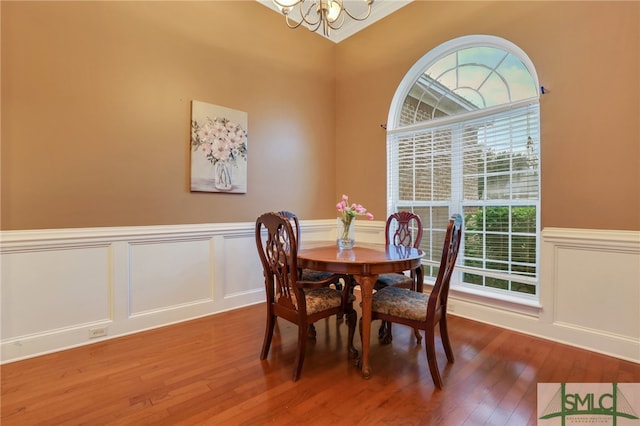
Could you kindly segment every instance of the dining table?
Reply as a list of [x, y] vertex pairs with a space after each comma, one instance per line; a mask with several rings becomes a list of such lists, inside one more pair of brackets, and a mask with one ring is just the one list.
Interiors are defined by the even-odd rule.
[[404, 271], [414, 271], [416, 277], [417, 291], [422, 291], [423, 279], [423, 270], [421, 266], [421, 260], [424, 255], [424, 251], [412, 247], [369, 243], [360, 243], [351, 249], [340, 249], [335, 242], [306, 242], [297, 253], [298, 267], [313, 270], [351, 275], [360, 288], [361, 295], [362, 325], [362, 351], [360, 359], [361, 369], [363, 378], [369, 378], [371, 374], [369, 355], [371, 336], [372, 299], [375, 284], [380, 274]]

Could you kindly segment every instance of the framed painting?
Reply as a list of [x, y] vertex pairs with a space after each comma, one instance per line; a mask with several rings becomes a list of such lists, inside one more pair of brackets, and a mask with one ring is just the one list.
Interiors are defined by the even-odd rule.
[[201, 192], [247, 193], [247, 134], [248, 113], [220, 106], [193, 100], [191, 112], [191, 191]]

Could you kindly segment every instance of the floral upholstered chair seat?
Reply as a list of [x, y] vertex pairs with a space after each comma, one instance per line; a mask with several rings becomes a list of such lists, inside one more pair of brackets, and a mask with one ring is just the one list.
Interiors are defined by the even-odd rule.
[[[311, 315], [331, 308], [338, 307], [342, 304], [342, 294], [340, 290], [335, 289], [328, 287], [323, 287], [321, 288], [308, 288], [303, 290], [305, 295], [307, 315]], [[298, 307], [296, 298], [292, 298], [292, 302], [297, 310]], [[356, 298], [352, 295], [350, 295], [350, 301], [352, 302]]]
[[377, 312], [416, 321], [426, 321], [426, 311], [425, 307], [429, 298], [428, 294], [418, 292], [407, 289], [390, 286], [377, 291], [372, 302], [372, 309]]
[[[324, 288], [304, 289], [306, 304], [306, 310], [308, 316], [328, 309], [341, 306], [342, 300], [341, 292], [328, 287], [322, 287]], [[297, 299], [294, 297], [292, 301], [296, 309], [298, 308]]]
[[375, 285], [376, 289], [382, 289], [389, 286], [394, 286], [406, 288], [411, 288], [414, 283], [414, 279], [410, 276], [406, 275], [402, 273], [388, 273], [384, 274], [380, 274]]

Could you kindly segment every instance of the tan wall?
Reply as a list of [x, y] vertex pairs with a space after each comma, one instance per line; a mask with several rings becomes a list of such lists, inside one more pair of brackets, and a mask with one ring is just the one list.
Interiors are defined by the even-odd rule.
[[[520, 46], [534, 62], [542, 84], [551, 91], [542, 98], [542, 220], [545, 227], [640, 230], [640, 2], [415, 2], [337, 45], [301, 29], [290, 31], [276, 14], [255, 2], [2, 2], [2, 131], [2, 229], [22, 229], [252, 221], [261, 211], [288, 208], [307, 219], [333, 217], [337, 195], [345, 193], [383, 219], [386, 212], [385, 124], [394, 90], [410, 67], [429, 50], [450, 39], [468, 34], [488, 34], [503, 37]], [[245, 111], [249, 113], [249, 173], [247, 195], [189, 192], [189, 111], [192, 98]]]
[[542, 168], [542, 226], [547, 227], [636, 230], [640, 228], [640, 2], [451, 2], [417, 1], [341, 43], [337, 46], [337, 165], [345, 183], [338, 186], [359, 199], [376, 213], [385, 211], [386, 181], [385, 152], [386, 134], [379, 125], [386, 122], [392, 98], [398, 85], [411, 66], [429, 51], [447, 40], [471, 34], [487, 34], [502, 37], [516, 44], [527, 53], [537, 69], [541, 84], [551, 91], [541, 98]]
[[[333, 216], [336, 200], [333, 164], [334, 157], [335, 44], [307, 31], [292, 32], [276, 13], [255, 2], [2, 2], [2, 229], [61, 228], [252, 221], [264, 210], [289, 209], [310, 220]], [[189, 183], [190, 147], [190, 102], [194, 99], [248, 112], [249, 148], [248, 194], [191, 193]]]

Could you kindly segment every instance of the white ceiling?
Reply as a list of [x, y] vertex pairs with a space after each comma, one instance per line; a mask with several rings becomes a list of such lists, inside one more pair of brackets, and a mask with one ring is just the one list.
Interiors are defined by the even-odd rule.
[[[331, 35], [327, 38], [337, 43], [345, 39], [377, 21], [394, 12], [413, 1], [414, 0], [375, 0], [372, 6], [372, 11], [370, 16], [364, 21], [356, 21], [346, 16], [344, 25], [340, 29], [331, 31]], [[342, 0], [345, 7], [356, 16], [362, 16], [366, 11], [366, 2], [363, 0]], [[286, 26], [285, 19], [280, 12], [272, 0], [256, 0], [260, 3], [268, 7], [277, 13], [282, 16], [282, 24]], [[316, 33], [323, 36], [321, 27]], [[303, 31], [301, 27], [294, 31]]]

